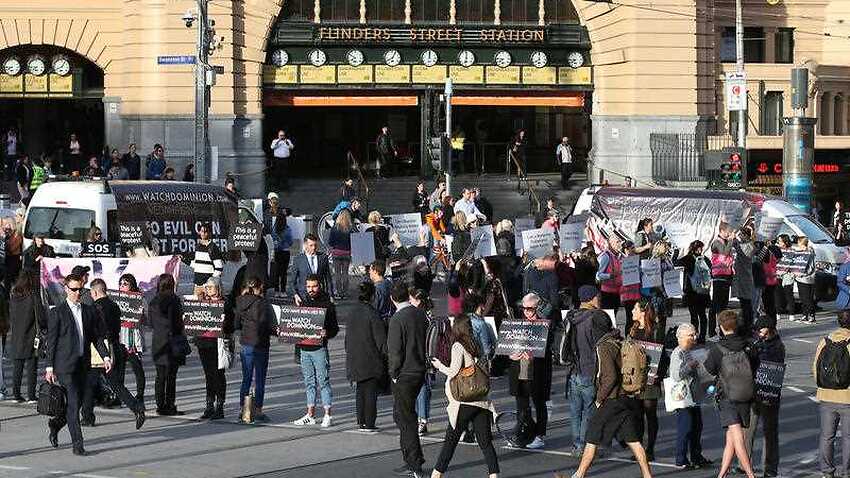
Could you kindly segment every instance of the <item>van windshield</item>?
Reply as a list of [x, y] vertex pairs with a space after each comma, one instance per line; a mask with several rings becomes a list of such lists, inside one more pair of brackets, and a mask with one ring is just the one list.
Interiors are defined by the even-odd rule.
[[826, 244], [833, 243], [834, 239], [830, 233], [818, 223], [814, 221], [809, 217], [804, 215], [792, 215], [785, 218], [798, 228], [797, 229], [808, 238], [810, 242], [821, 244]]
[[29, 239], [36, 235], [42, 235], [50, 239], [60, 239], [78, 242], [84, 241], [88, 230], [95, 225], [95, 212], [90, 210], [60, 208], [34, 207], [29, 210], [24, 236]]

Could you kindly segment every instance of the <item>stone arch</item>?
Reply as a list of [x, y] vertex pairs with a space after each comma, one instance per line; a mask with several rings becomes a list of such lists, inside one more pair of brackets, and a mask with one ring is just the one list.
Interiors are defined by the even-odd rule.
[[118, 32], [107, 31], [102, 27], [106, 25], [96, 21], [83, 18], [51, 19], [18, 19], [9, 17], [0, 19], [0, 28], [4, 34], [0, 36], [0, 52], [10, 48], [31, 45], [35, 46], [44, 45], [54, 46], [74, 53], [86, 59], [97, 66], [106, 74], [114, 58], [114, 50], [118, 47], [117, 38]]

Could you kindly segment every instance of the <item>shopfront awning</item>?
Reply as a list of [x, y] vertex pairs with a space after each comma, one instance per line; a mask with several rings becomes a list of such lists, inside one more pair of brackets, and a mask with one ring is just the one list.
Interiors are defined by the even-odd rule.
[[[264, 93], [263, 106], [318, 107], [418, 107], [420, 97], [416, 95], [372, 94], [322, 94], [325, 92], [289, 92], [276, 91]], [[516, 93], [506, 94], [481, 94], [477, 92], [457, 93], [452, 99], [452, 105], [457, 106], [536, 107], [540, 106], [578, 108], [583, 108], [585, 96], [583, 92], [571, 92], [556, 94], [520, 94]]]
[[568, 107], [573, 107], [580, 108], [584, 106], [584, 94], [575, 94], [573, 95], [543, 96], [479, 96], [457, 95], [452, 98], [452, 105], [457, 106], [499, 106], [503, 107], [508, 106], [524, 107], [533, 106]]
[[321, 107], [388, 107], [392, 106], [409, 107], [419, 105], [419, 100], [417, 96], [409, 95], [367, 96], [331, 96], [295, 94], [267, 94], [264, 98], [264, 106]]

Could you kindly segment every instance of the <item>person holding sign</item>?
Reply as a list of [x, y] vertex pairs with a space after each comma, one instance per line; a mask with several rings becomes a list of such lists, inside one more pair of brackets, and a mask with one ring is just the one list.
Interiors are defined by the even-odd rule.
[[[699, 369], [700, 364], [691, 354], [697, 339], [697, 329], [691, 324], [683, 323], [676, 328], [676, 336], [678, 345], [671, 354], [668, 380], [673, 380], [675, 384], [672, 388], [682, 390], [682, 398], [687, 397], [692, 405], [675, 409], [676, 415], [677, 432], [675, 466], [681, 469], [696, 469], [708, 467], [713, 463], [702, 455], [701, 437], [703, 428], [703, 422], [700, 405], [705, 396], [706, 389], [700, 383]], [[665, 398], [668, 402], [674, 399], [669, 392]], [[668, 404], [668, 411], [672, 408]]]
[[[231, 314], [225, 314], [225, 319], [222, 325], [222, 338], [209, 338], [200, 336], [195, 338], [195, 342], [202, 365], [205, 379], [206, 397], [206, 407], [200, 419], [224, 419], [224, 405], [226, 394], [226, 384], [225, 369], [219, 368], [218, 351], [218, 340], [229, 341], [233, 326]], [[198, 296], [199, 300], [214, 302], [220, 302], [224, 300], [221, 291], [221, 282], [216, 278], [211, 278], [204, 284], [203, 294]]]
[[194, 273], [195, 296], [202, 292], [203, 286], [210, 277], [220, 277], [222, 273], [224, 265], [224, 256], [219, 247], [211, 239], [211, 225], [208, 223], [202, 223], [198, 229], [198, 237], [190, 265]]
[[711, 265], [707, 258], [703, 256], [704, 244], [697, 239], [689, 245], [688, 254], [679, 260], [678, 264], [684, 267], [683, 302], [687, 305], [690, 316], [690, 322], [698, 332], [697, 342], [701, 344], [705, 342], [706, 337], [709, 332], [707, 328], [708, 324], [706, 310], [711, 301], [710, 293], [711, 281]]
[[38, 272], [41, 266], [41, 259], [44, 257], [55, 257], [55, 253], [53, 247], [45, 243], [45, 236], [42, 234], [35, 234], [33, 237], [33, 241], [29, 247], [23, 252], [23, 267], [24, 269]]
[[290, 250], [293, 244], [293, 237], [291, 228], [287, 224], [287, 217], [283, 209], [280, 205], [277, 193], [271, 192], [268, 195], [268, 202], [269, 206], [264, 215], [264, 231], [268, 231], [271, 235], [274, 243], [273, 260], [270, 275], [271, 287], [278, 292], [285, 292], [287, 281], [287, 275], [290, 259]]
[[[124, 326], [123, 320], [119, 340], [121, 345], [115, 359], [115, 370], [116, 381], [122, 386], [124, 386], [126, 366], [129, 362], [134, 374], [136, 385], [136, 400], [143, 405], [146, 380], [144, 368], [142, 364], [142, 355], [144, 351], [144, 335], [139, 327], [132, 328]], [[140, 293], [135, 276], [131, 274], [123, 274], [119, 279], [119, 292], [127, 292]]]
[[[795, 279], [792, 270], [795, 256], [791, 248], [791, 238], [786, 234], [780, 234], [776, 240], [776, 245], [781, 253], [781, 256], [776, 266], [776, 270], [778, 282], [775, 294], [775, 298], [777, 313], [777, 321], [786, 318], [792, 321], [796, 321], [795, 313], [796, 303], [794, 288]], [[843, 308], [837, 304], [839, 309]]]
[[239, 297], [235, 300], [235, 314], [234, 329], [241, 330], [240, 339], [241, 348], [240, 355], [242, 366], [242, 379], [240, 391], [240, 408], [244, 406], [245, 397], [250, 393], [252, 382], [254, 382], [254, 392], [255, 420], [264, 421], [268, 420], [263, 410], [265, 387], [269, 358], [270, 338], [274, 329], [274, 312], [264, 297], [264, 289], [261, 279], [252, 277], [247, 279]]
[[[753, 344], [753, 349], [756, 360], [755, 398], [752, 404], [750, 424], [745, 431], [745, 445], [751, 460], [756, 431], [761, 421], [763, 430], [763, 469], [765, 478], [773, 478], [778, 476], [779, 454], [778, 425], [781, 387], [782, 383], [769, 382], [767, 368], [780, 368], [784, 373], [785, 361], [785, 348], [776, 328], [776, 321], [768, 317], [761, 317], [756, 323], [757, 338]], [[763, 375], [766, 380], [761, 380]]]
[[600, 285], [601, 291], [601, 308], [614, 310], [615, 315], [620, 306], [619, 296], [622, 283], [621, 257], [620, 257], [622, 241], [616, 234], [612, 234], [608, 239], [608, 248], [598, 256], [598, 269], [596, 274], [596, 278]]
[[815, 264], [815, 250], [810, 246], [808, 238], [804, 236], [798, 236], [796, 244], [792, 248], [794, 255], [793, 272], [796, 283], [798, 293], [802, 304], [802, 309], [804, 316], [798, 321], [809, 324], [815, 324], [816, 301], [814, 292], [816, 271]]
[[[645, 428], [647, 437], [645, 444], [645, 449], [648, 461], [655, 461], [654, 451], [658, 433], [658, 420], [657, 413], [658, 401], [661, 396], [661, 389], [657, 381], [650, 384], [648, 380], [636, 398], [637, 424], [638, 437], [642, 437]], [[634, 304], [632, 313], [634, 320], [632, 327], [628, 331], [628, 335], [632, 340], [654, 343], [658, 341], [659, 326], [656, 322], [656, 313], [652, 306], [651, 301], [646, 298], [642, 299]], [[647, 424], [644, 428], [644, 419]]]
[[[639, 281], [631, 284], [626, 284], [624, 279], [620, 289], [619, 299], [626, 313], [625, 331], [631, 331], [633, 322], [633, 312], [637, 303], [641, 298], [641, 289]], [[627, 258], [632, 257], [639, 259], [635, 251], [634, 243], [628, 240], [623, 242], [622, 248], [623, 254], [621, 264], [626, 265], [630, 262]], [[639, 279], [639, 266], [637, 276]], [[623, 276], [625, 280], [625, 274]]]
[[733, 259], [732, 239], [735, 231], [725, 223], [721, 223], [717, 237], [710, 242], [712, 286], [712, 300], [708, 320], [708, 338], [714, 337], [717, 333], [716, 316], [722, 311], [727, 309], [729, 300], [729, 294], [732, 283], [734, 257]]
[[153, 328], [152, 351], [153, 360], [156, 367], [155, 392], [157, 409], [157, 414], [166, 416], [183, 415], [183, 411], [178, 411], [175, 403], [176, 393], [176, 379], [179, 367], [185, 364], [185, 355], [176, 346], [181, 336], [185, 337], [182, 316], [182, 303], [180, 299], [175, 293], [175, 280], [170, 274], [161, 274], [158, 279], [157, 294], [151, 302], [147, 311], [147, 322]]
[[652, 252], [655, 244], [659, 239], [654, 230], [654, 221], [650, 218], [644, 218], [639, 221], [635, 235], [635, 252], [640, 255], [641, 259], [648, 259], [652, 256]]

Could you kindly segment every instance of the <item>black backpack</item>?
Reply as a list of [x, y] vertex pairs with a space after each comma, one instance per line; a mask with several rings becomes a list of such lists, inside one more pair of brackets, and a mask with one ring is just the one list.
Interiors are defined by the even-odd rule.
[[39, 414], [51, 417], [64, 417], [66, 412], [66, 392], [63, 386], [44, 381], [39, 387], [38, 392], [37, 411]]
[[575, 330], [570, 321], [575, 316], [577, 311], [571, 309], [562, 321], [557, 321], [553, 326], [553, 339], [550, 346], [554, 365], [562, 366], [567, 369], [567, 375], [571, 374], [576, 365], [576, 343]]
[[850, 388], [850, 353], [848, 349], [849, 340], [838, 342], [832, 341], [829, 337], [825, 337], [824, 341], [824, 345], [818, 357], [816, 369], [816, 381], [819, 388], [838, 390], [845, 390]]
[[722, 353], [721, 365], [719, 375], [724, 395], [728, 400], [735, 402], [747, 402], [753, 399], [754, 393], [754, 383], [752, 370], [749, 358], [746, 351], [742, 350], [738, 351], [733, 351], [723, 346], [717, 345]]

